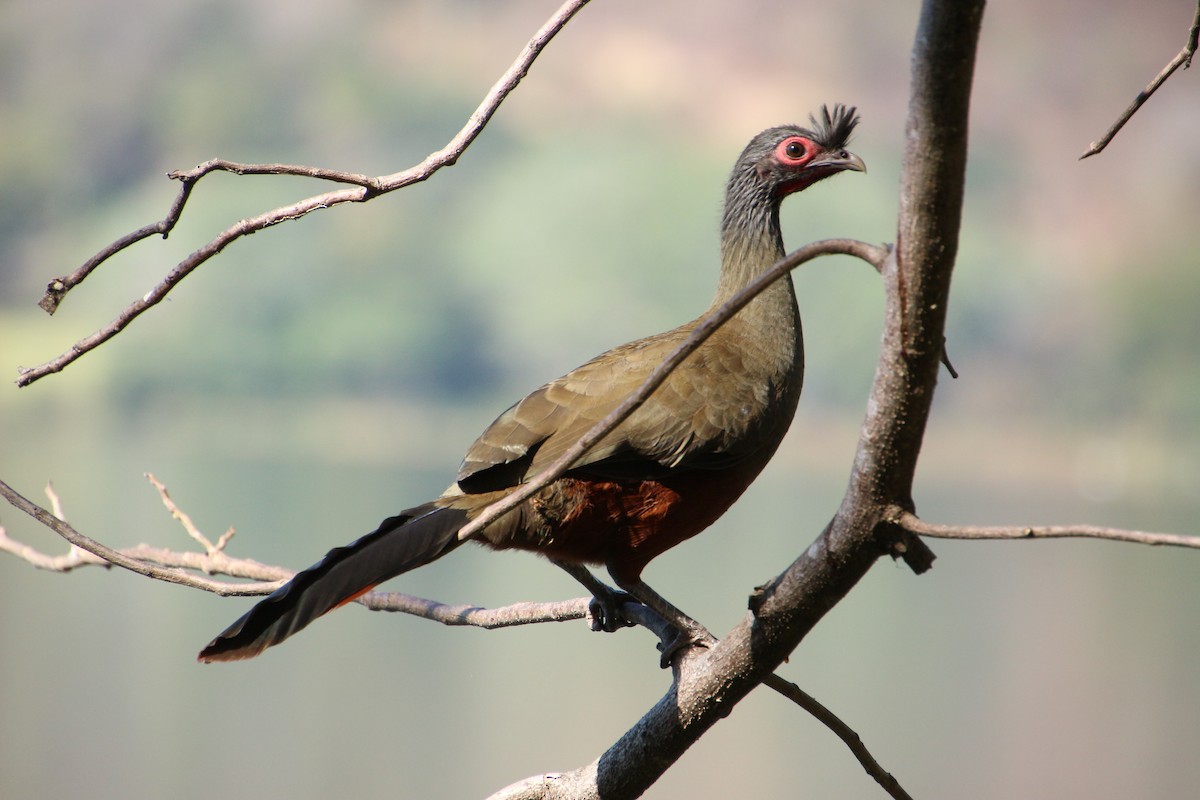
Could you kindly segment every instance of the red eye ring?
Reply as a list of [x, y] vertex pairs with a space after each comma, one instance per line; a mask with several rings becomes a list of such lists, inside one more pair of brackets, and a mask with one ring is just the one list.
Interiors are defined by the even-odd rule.
[[811, 158], [814, 151], [812, 143], [808, 139], [797, 136], [792, 136], [780, 142], [776, 149], [776, 157], [781, 163], [795, 166], [802, 164]]

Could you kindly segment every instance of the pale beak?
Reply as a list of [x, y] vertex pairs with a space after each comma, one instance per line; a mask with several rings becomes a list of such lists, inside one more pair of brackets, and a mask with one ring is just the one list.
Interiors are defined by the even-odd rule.
[[807, 168], [817, 168], [832, 171], [852, 170], [866, 173], [867, 169], [864, 161], [857, 155], [845, 150], [832, 150], [821, 154], [808, 163]]

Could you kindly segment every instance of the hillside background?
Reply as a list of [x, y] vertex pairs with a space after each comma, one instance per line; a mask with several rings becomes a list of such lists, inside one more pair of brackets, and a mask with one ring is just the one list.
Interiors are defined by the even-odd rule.
[[[33, 499], [52, 479], [73, 524], [110, 545], [190, 546], [141, 475], [153, 471], [208, 534], [237, 526], [232, 554], [298, 568], [446, 486], [471, 439], [514, 398], [614, 344], [672, 326], [704, 309], [714, 284], [721, 189], [733, 160], [751, 134], [836, 101], [858, 105], [864, 119], [853, 145], [871, 172], [840, 177], [784, 205], [788, 246], [831, 236], [893, 240], [915, 2], [594, 2], [558, 37], [466, 157], [428, 182], [363, 206], [342, 206], [237, 242], [111, 343], [26, 390], [0, 382], [0, 476]], [[968, 195], [947, 339], [960, 380], [942, 379], [915, 490], [919, 513], [933, 521], [1009, 524], [1087, 522], [1197, 534], [1200, 502], [1200, 84], [1195, 70], [1177, 74], [1098, 158], [1075, 160], [1182, 43], [1194, 6], [1182, 0], [1010, 0], [988, 8], [975, 83]], [[648, 634], [591, 635], [579, 624], [487, 633], [346, 609], [253, 663], [201, 668], [194, 652], [250, 604], [95, 569], [59, 577], [3, 556], [0, 578], [0, 798], [479, 797], [525, 775], [586, 764], [668, 687]], [[147, 291], [173, 264], [235, 220], [322, 189], [301, 179], [214, 175], [203, 182], [169, 241], [148, 240], [101, 269], [50, 318], [35, 306], [45, 284], [120, 235], [163, 216], [177, 188], [163, 174], [210, 158], [305, 163], [374, 174], [398, 171], [443, 145], [555, 4], [551, 2], [9, 1], [0, 8], [0, 367], [9, 374], [57, 355]], [[1200, 555], [1077, 540], [1034, 543], [931, 542], [940, 559], [926, 577], [882, 562], [804, 643], [782, 671], [841, 715], [917, 798], [1178, 798], [1200, 785], [1200, 699], [1194, 674], [1200, 654]], [[847, 478], [880, 336], [881, 290], [872, 270], [848, 259], [824, 259], [796, 273], [809, 354], [805, 399], [789, 438], [760, 482], [715, 528], [652, 564], [646, 580], [719, 634], [744, 614], [746, 594], [799, 554], [835, 511]], [[699, 743], [649, 794], [649, 798], [882, 796], [831, 734], [769, 693], [757, 692]], [[532, 556], [464, 550], [393, 585], [445, 601], [493, 604], [579, 595], [569, 579]], [[0, 519], [12, 535], [58, 553], [62, 545], [5, 506]]]

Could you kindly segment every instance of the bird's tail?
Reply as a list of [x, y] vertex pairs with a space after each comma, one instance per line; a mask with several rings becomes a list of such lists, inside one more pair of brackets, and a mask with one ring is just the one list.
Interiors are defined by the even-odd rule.
[[433, 561], [455, 548], [460, 542], [456, 533], [467, 521], [466, 511], [426, 504], [385, 520], [377, 530], [348, 545], [330, 550], [322, 560], [294, 576], [292, 580], [261, 601], [214, 639], [200, 652], [198, 659], [203, 662], [240, 660], [254, 657], [267, 648], [281, 642], [327, 612], [361, 596], [385, 580]]

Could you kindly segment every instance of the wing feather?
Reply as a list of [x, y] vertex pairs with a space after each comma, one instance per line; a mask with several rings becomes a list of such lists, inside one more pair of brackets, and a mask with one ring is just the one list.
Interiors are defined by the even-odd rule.
[[[736, 462], [747, 454], [739, 445], [748, 424], [769, 401], [770, 387], [747, 386], [746, 391], [729, 393], [727, 376], [741, 376], [744, 384], [745, 366], [734, 337], [721, 348], [704, 347], [688, 358], [640, 408], [591, 449], [575, 464], [574, 472], [614, 478], [652, 478], [676, 468], [716, 468]], [[613, 349], [532, 392], [498, 417], [467, 451], [458, 474], [458, 486], [466, 493], [495, 491], [517, 485], [546, 467], [635, 390], [658, 364], [672, 352], [692, 329], [692, 324]]]

